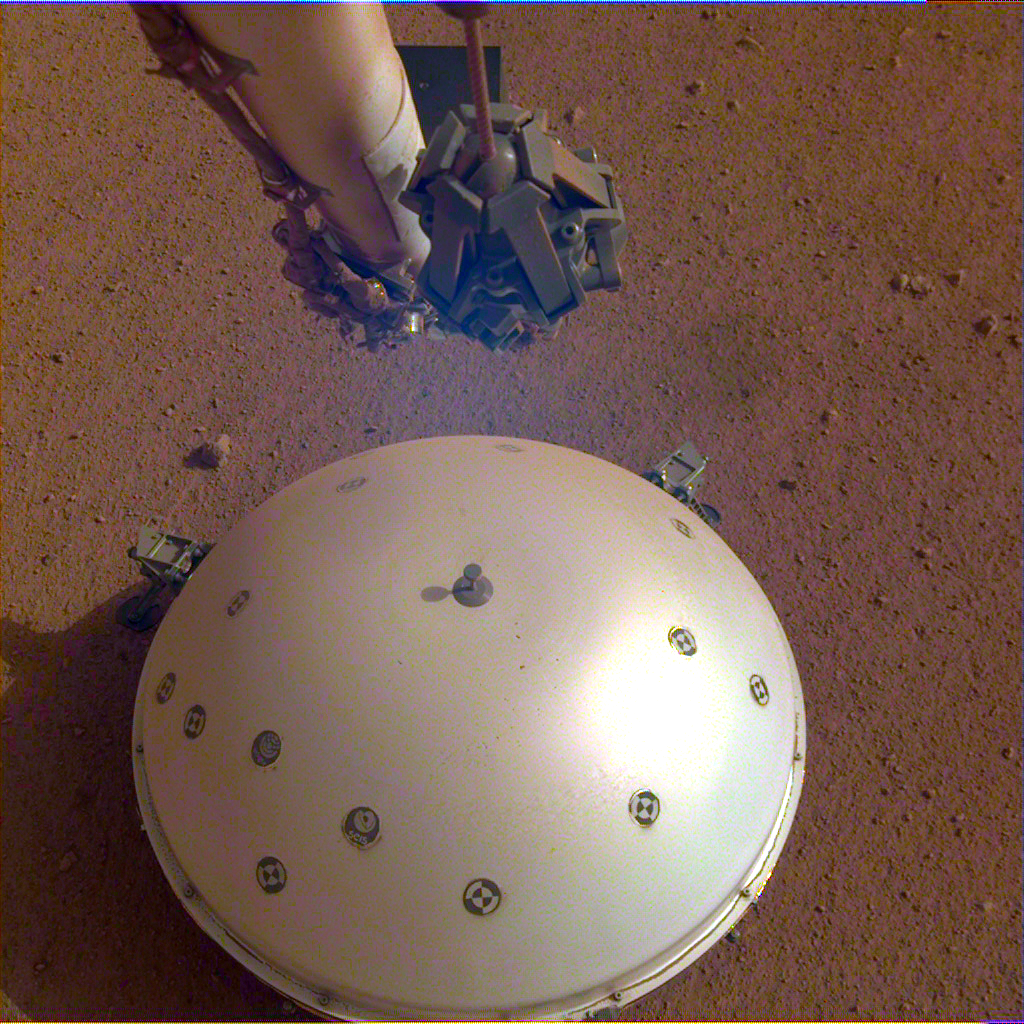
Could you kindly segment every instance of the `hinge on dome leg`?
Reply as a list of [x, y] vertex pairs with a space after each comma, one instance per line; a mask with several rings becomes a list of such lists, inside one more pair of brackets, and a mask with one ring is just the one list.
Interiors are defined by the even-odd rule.
[[721, 514], [712, 506], [697, 500], [696, 493], [702, 475], [709, 460], [699, 452], [692, 442], [687, 441], [674, 452], [654, 465], [645, 475], [646, 479], [665, 490], [714, 528], [721, 523]]
[[117, 608], [116, 618], [120, 624], [136, 632], [145, 632], [157, 624], [163, 612], [157, 598], [168, 586], [176, 596], [214, 545], [210, 542], [201, 542], [154, 530], [148, 527], [140, 527], [137, 544], [129, 549], [128, 556], [138, 564], [141, 574], [152, 582], [143, 594], [130, 597]]

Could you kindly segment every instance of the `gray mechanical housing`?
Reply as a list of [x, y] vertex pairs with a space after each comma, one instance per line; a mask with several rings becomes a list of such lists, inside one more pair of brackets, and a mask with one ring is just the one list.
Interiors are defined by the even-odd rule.
[[616, 290], [622, 281], [617, 259], [627, 236], [625, 217], [614, 188], [610, 166], [598, 162], [593, 148], [570, 151], [547, 132], [547, 113], [522, 109], [510, 104], [490, 104], [497, 154], [490, 161], [479, 161], [480, 138], [475, 129], [475, 107], [466, 104], [449, 113], [433, 135], [400, 202], [418, 214], [422, 228], [431, 240], [431, 251], [418, 280], [419, 289], [434, 306], [465, 333], [483, 341], [492, 349], [506, 348], [525, 332], [551, 331], [559, 319], [584, 303], [587, 290]]

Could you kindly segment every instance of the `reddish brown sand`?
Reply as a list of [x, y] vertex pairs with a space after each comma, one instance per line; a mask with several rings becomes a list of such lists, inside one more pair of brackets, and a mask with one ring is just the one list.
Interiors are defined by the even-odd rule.
[[[594, 297], [556, 343], [499, 356], [463, 339], [371, 355], [340, 346], [331, 325], [302, 310], [268, 234], [276, 212], [260, 194], [251, 166], [195, 97], [141, 71], [150, 61], [127, 8], [4, 8], [3, 311], [4, 378], [3, 975], [6, 1015], [39, 1018], [237, 1018], [281, 1015], [281, 1001], [205, 937], [174, 899], [136, 819], [129, 744], [134, 691], [149, 640], [115, 626], [112, 611], [138, 584], [124, 553], [145, 521], [213, 540], [282, 485], [350, 452], [429, 434], [502, 432], [575, 446], [635, 470], [689, 436], [715, 459], [704, 494], [725, 513], [722, 535], [763, 585], [784, 622], [804, 678], [808, 717], [807, 780], [792, 835], [757, 912], [693, 967], [628, 1011], [639, 1019], [937, 1019], [1021, 1016], [1021, 404], [1021, 7], [717, 8], [513, 7], [488, 19], [486, 41], [503, 44], [515, 100], [549, 109], [566, 143], [591, 144], [615, 167], [631, 228], [620, 293]], [[389, 10], [398, 42], [456, 43], [461, 31], [432, 7]], [[231, 460], [217, 472], [185, 465], [195, 444], [225, 431], [234, 439]], [[889, 287], [894, 274], [927, 275], [933, 290], [918, 298]]]

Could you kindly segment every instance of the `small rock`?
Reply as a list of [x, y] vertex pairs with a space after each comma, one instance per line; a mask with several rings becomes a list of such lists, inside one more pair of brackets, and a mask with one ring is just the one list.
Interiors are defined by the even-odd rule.
[[910, 279], [908, 275], [904, 273], [896, 273], [889, 284], [893, 290], [901, 293], [906, 291], [909, 287]]
[[933, 289], [932, 281], [925, 275], [916, 275], [909, 280], [908, 289], [914, 296], [921, 297], [930, 293]]
[[934, 553], [934, 549], [931, 547], [916, 548], [914, 553], [919, 558], [925, 559], [931, 557]]
[[36, 973], [40, 973], [46, 970], [49, 964], [45, 961], [39, 961], [34, 964], [33, 969]]
[[55, 494], [51, 492], [45, 495], [42, 499], [43, 503], [49, 503], [55, 499]]
[[731, 99], [726, 102], [727, 109], [732, 110], [730, 111], [738, 112], [742, 110], [741, 102], [735, 99]]
[[1001, 171], [996, 173], [996, 180], [998, 184], [1004, 184], [1008, 179], [1008, 175], [1004, 172]]
[[717, 20], [719, 16], [718, 11], [711, 9], [704, 9], [700, 13], [701, 20], [709, 21], [713, 21]]
[[65, 353], [61, 352], [56, 352], [51, 355], [51, 360], [55, 363], [62, 364], [66, 361], [66, 357]]
[[791, 479], [783, 479], [779, 481], [779, 487], [784, 490], [791, 492], [797, 490], [797, 482]]
[[797, 564], [801, 565], [805, 564], [805, 559], [803, 555], [797, 552], [794, 557]]
[[585, 115], [585, 109], [581, 106], [576, 106], [566, 113], [566, 120], [570, 125], [574, 126], [580, 123], [583, 119]]
[[376, 426], [370, 426], [364, 427], [364, 433], [368, 435], [377, 433], [378, 429]]
[[226, 462], [229, 456], [231, 448], [231, 439], [226, 433], [218, 436], [216, 440], [211, 442], [205, 442], [198, 448], [198, 457], [201, 464], [210, 468], [218, 468]]
[[703, 94], [706, 89], [706, 83], [702, 80], [694, 80], [685, 87], [687, 93], [692, 96]]
[[958, 287], [964, 280], [965, 272], [963, 269], [958, 269], [945, 276], [948, 283], [954, 287]]
[[740, 934], [737, 928], [733, 928], [726, 934], [726, 938], [728, 942], [735, 944], [739, 942], [740, 938]]
[[82, 433], [79, 431], [73, 431], [68, 435], [70, 440], [71, 439], [73, 440], [82, 438]]
[[736, 46], [741, 49], [752, 50], [764, 53], [764, 47], [755, 39], [749, 35], [745, 35], [736, 41]]
[[174, 415], [176, 410], [174, 404], [172, 404], [163, 411], [163, 413], [166, 417], [170, 417]]
[[76, 738], [80, 738], [85, 733], [85, 729], [80, 726], [73, 726], [73, 734]]
[[924, 799], [929, 800], [933, 798], [935, 794], [933, 790], [929, 788], [922, 789], [922, 795]]
[[1001, 754], [1004, 759], [1009, 760], [1012, 758], [1012, 751], [1010, 747], [1006, 747], [1002, 749]]
[[950, 31], [944, 29], [940, 30], [936, 33], [936, 38], [939, 40], [947, 40], [953, 37]]
[[996, 905], [994, 901], [990, 899], [985, 899], [976, 905], [987, 914], [993, 913], [996, 909]]
[[995, 331], [998, 325], [997, 319], [991, 314], [987, 314], [983, 317], [974, 323], [974, 327], [977, 332], [983, 336], [988, 337]]
[[64, 854], [58, 866], [59, 871], [63, 873], [68, 871], [78, 860], [77, 856], [74, 851], [70, 850]]
[[834, 422], [839, 418], [839, 414], [837, 410], [833, 408], [827, 408], [821, 415], [821, 421], [826, 424]]
[[214, 397], [212, 400], [211, 404], [214, 409], [219, 408], [219, 402], [218, 398]]
[[93, 518], [95, 522], [101, 524], [106, 523], [106, 518], [102, 515], [97, 515]]
[[40, 560], [42, 565], [47, 566], [51, 564], [54, 561], [55, 557], [54, 555], [48, 553], [43, 555], [42, 555]]

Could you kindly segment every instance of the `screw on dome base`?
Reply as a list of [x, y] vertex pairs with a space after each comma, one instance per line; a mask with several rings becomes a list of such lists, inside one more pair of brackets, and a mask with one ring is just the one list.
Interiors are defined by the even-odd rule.
[[478, 564], [470, 563], [464, 567], [462, 576], [454, 583], [452, 590], [453, 595], [458, 603], [467, 607], [479, 607], [487, 603], [493, 595], [493, 586], [489, 580], [482, 575], [482, 569]]

